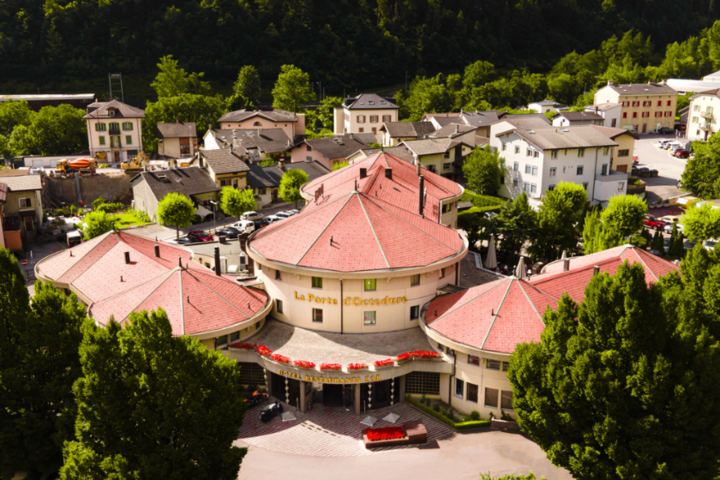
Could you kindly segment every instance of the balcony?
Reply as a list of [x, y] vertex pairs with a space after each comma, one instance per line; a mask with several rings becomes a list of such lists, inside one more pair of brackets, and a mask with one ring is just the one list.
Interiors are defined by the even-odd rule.
[[713, 112], [700, 112], [700, 116], [707, 119], [713, 119]]
[[712, 125], [709, 123], [705, 123], [707, 124], [700, 124], [698, 128], [704, 131], [712, 131]]

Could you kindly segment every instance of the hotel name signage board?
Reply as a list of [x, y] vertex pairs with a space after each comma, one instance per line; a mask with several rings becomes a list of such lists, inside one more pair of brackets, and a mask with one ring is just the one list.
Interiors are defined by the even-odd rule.
[[[279, 369], [278, 374], [287, 377], [308, 382], [335, 384], [344, 384], [363, 383], [362, 377], [349, 377], [345, 378], [335, 377], [328, 377], [305, 374], [300, 374]], [[375, 382], [381, 380], [381, 376], [377, 374], [375, 375], [366, 375], [364, 378], [364, 382]]]
[[[345, 297], [343, 304], [347, 306], [362, 306], [385, 305], [393, 305], [407, 302], [407, 298], [405, 296], [399, 297], [387, 297], [380, 299], [365, 299], [358, 297]], [[338, 299], [327, 297], [319, 297], [312, 294], [305, 295], [303, 294], [298, 295], [297, 290], [293, 293], [295, 299], [303, 301], [307, 300], [307, 302], [330, 305], [338, 305]]]

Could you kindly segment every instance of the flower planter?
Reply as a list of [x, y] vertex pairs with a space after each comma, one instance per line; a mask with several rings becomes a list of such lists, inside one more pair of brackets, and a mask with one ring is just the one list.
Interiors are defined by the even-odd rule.
[[404, 363], [411, 360], [443, 360], [443, 355], [433, 351], [414, 351], [412, 352], [407, 352], [402, 354], [397, 357], [397, 361], [400, 365], [400, 363]]
[[279, 354], [272, 354], [271, 359], [272, 360], [276, 362], [288, 365], [290, 364], [290, 358], [286, 356]]
[[402, 427], [405, 433], [405, 436], [401, 438], [394, 438], [383, 440], [370, 440], [368, 437], [368, 432], [387, 429], [367, 429], [363, 431], [363, 441], [366, 448], [377, 448], [382, 447], [404, 445], [426, 443], [427, 441], [427, 431], [424, 425], [418, 421], [413, 421], [409, 422], [405, 422]]
[[270, 358], [272, 357], [272, 353], [269, 349], [262, 345], [258, 345], [256, 348], [258, 353], [263, 356], [266, 357]]
[[384, 368], [393, 367], [395, 363], [395, 359], [385, 359], [387, 360], [383, 360], [374, 362], [375, 369], [379, 369]]
[[299, 360], [293, 361], [293, 365], [298, 368], [306, 369], [307, 370], [314, 369], [316, 365], [315, 363], [307, 361]]
[[347, 367], [348, 372], [364, 371], [369, 369], [368, 364], [359, 363], [357, 364], [349, 364]]
[[324, 363], [320, 365], [320, 370], [323, 371], [338, 371], [342, 370], [342, 366], [339, 364], [332, 364]]

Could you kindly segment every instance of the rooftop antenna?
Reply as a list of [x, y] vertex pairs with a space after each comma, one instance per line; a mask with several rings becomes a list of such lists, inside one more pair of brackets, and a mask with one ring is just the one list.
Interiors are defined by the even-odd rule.
[[110, 98], [111, 101], [114, 100], [113, 91], [113, 87], [114, 85], [116, 93], [119, 89], [121, 101], [124, 103], [124, 93], [122, 81], [122, 77], [121, 73], [109, 73], [108, 76], [109, 80]]

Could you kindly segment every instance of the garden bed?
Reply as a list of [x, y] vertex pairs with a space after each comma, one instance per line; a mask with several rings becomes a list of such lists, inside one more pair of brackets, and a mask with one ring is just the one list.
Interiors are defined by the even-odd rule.
[[[427, 428], [418, 420], [406, 422], [400, 427], [390, 427], [375, 429], [371, 428], [363, 430], [363, 441], [366, 448], [374, 448], [396, 446], [427, 443]], [[398, 436], [402, 433], [402, 437]]]

